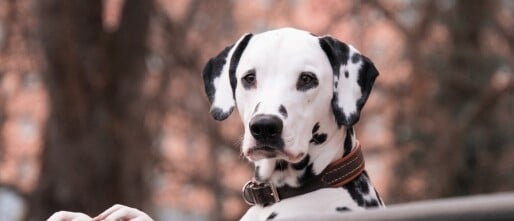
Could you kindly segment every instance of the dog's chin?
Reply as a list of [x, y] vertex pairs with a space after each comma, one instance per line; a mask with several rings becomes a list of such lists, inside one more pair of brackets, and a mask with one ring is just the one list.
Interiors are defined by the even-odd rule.
[[247, 159], [252, 162], [258, 161], [264, 159], [282, 159], [292, 163], [295, 163], [301, 161], [305, 155], [305, 153], [293, 153], [284, 149], [277, 148], [269, 146], [263, 146], [256, 146], [251, 148], [245, 153], [244, 154]]

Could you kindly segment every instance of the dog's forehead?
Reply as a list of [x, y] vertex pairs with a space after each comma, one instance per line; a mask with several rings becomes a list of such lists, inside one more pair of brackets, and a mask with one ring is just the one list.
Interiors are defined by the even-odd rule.
[[317, 65], [320, 63], [320, 59], [327, 59], [319, 43], [319, 39], [308, 32], [291, 28], [284, 28], [261, 33], [254, 36], [249, 43], [242, 56], [240, 63], [243, 69], [252, 68], [256, 68], [251, 66], [290, 65], [294, 64]]
[[293, 45], [296, 43], [310, 43], [314, 41], [312, 40], [317, 38], [308, 32], [292, 28], [282, 28], [261, 33], [254, 36], [254, 41], [258, 42], [265, 43], [272, 45], [274, 44]]

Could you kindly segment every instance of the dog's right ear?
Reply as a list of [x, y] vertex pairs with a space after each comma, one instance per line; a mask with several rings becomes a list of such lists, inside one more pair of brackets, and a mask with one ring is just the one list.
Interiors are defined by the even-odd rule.
[[332, 67], [334, 76], [334, 91], [332, 101], [332, 109], [338, 126], [343, 126], [350, 127], [356, 123], [359, 119], [361, 110], [366, 102], [370, 93], [375, 80], [379, 74], [372, 61], [365, 56], [360, 54], [355, 48], [329, 36], [320, 37], [320, 46], [326, 54], [329, 61]]
[[237, 84], [237, 80], [235, 74], [241, 56], [253, 34], [247, 33], [240, 38], [235, 44], [227, 47], [216, 56], [209, 60], [203, 70], [203, 76], [205, 91], [211, 104], [210, 112], [214, 119], [221, 121], [227, 118], [231, 113], [235, 105], [235, 92]]

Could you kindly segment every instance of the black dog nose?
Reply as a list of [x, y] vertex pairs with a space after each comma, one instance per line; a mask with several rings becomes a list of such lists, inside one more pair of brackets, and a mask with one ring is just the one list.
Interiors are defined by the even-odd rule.
[[275, 116], [271, 115], [257, 115], [251, 120], [249, 125], [252, 136], [257, 140], [262, 141], [268, 141], [280, 137], [283, 128], [283, 124], [281, 119]]

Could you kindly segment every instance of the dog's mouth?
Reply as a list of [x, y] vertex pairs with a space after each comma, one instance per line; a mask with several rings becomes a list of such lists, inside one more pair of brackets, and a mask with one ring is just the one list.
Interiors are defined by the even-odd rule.
[[244, 154], [246, 158], [250, 160], [251, 161], [257, 161], [263, 159], [271, 159], [275, 158], [279, 159], [283, 159], [290, 162], [297, 162], [301, 160], [304, 156], [305, 154], [303, 153], [295, 154], [288, 151], [283, 148], [278, 148], [268, 145], [258, 145], [256, 146], [251, 148]]
[[279, 156], [280, 151], [276, 150], [278, 149], [267, 145], [261, 145], [249, 149], [247, 153], [245, 155], [249, 160], [254, 161], [266, 158], [273, 158], [277, 157], [278, 154]]

